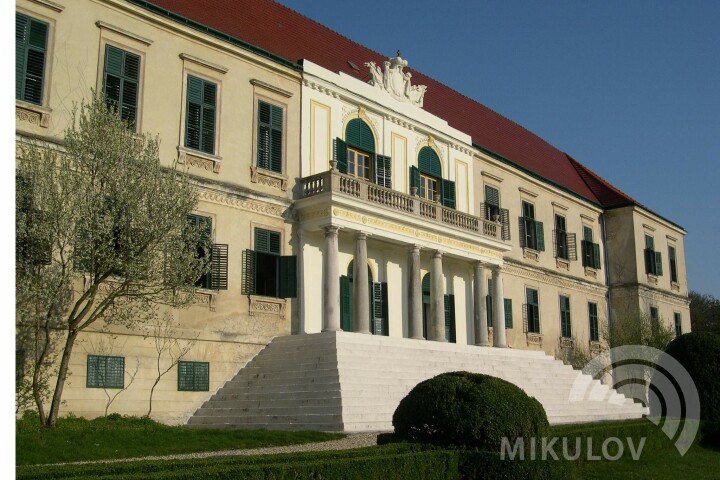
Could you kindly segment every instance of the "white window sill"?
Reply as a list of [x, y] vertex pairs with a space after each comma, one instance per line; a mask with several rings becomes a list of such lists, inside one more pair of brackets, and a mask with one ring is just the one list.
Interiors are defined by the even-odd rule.
[[178, 146], [178, 163], [201, 168], [214, 173], [219, 173], [220, 166], [222, 161], [222, 157], [181, 146]]
[[45, 128], [49, 127], [50, 117], [52, 110], [50, 108], [19, 100], [16, 100], [16, 121], [26, 122], [32, 124]]
[[283, 191], [287, 190], [289, 180], [287, 176], [273, 171], [268, 170], [252, 165], [251, 168], [251, 182], [265, 185], [277, 188]]

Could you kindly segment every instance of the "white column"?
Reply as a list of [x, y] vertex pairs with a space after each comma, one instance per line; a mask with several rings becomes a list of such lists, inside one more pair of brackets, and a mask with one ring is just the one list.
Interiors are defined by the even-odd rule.
[[408, 252], [408, 329], [409, 337], [413, 339], [424, 339], [423, 335], [421, 274], [420, 265], [420, 247], [417, 245], [412, 245]]
[[484, 265], [479, 261], [474, 264], [474, 281], [473, 285], [474, 301], [474, 331], [475, 345], [484, 346], [489, 346], [488, 335], [486, 295], [487, 297], [486, 287], [485, 272]]
[[339, 227], [330, 225], [325, 227], [325, 246], [323, 258], [323, 291], [324, 295], [323, 324], [322, 332], [329, 331], [336, 331], [341, 330], [340, 325], [340, 300], [338, 252], [338, 231]]
[[355, 249], [355, 255], [353, 263], [353, 324], [353, 330], [359, 333], [370, 334], [369, 325], [369, 284], [367, 262], [367, 257], [366, 234], [362, 232], [358, 232], [356, 236]]
[[502, 267], [498, 265], [493, 267], [492, 272], [492, 280], [493, 292], [492, 296], [493, 306], [493, 334], [494, 332], [493, 347], [506, 348], [505, 314], [504, 307], [504, 301], [503, 282], [501, 274]]
[[304, 275], [305, 271], [304, 260], [304, 231], [298, 227], [297, 232], [298, 245], [297, 256], [298, 268], [297, 277], [299, 280], [297, 287], [297, 298], [295, 301], [297, 306], [298, 318], [298, 334], [302, 334], [306, 333], [305, 324], [305, 307], [304, 288], [305, 280]]
[[443, 280], [442, 267], [442, 252], [436, 250], [433, 254], [431, 270], [431, 285], [430, 312], [431, 324], [428, 329], [428, 336], [430, 340], [442, 342], [446, 342], [444, 315], [445, 317]]

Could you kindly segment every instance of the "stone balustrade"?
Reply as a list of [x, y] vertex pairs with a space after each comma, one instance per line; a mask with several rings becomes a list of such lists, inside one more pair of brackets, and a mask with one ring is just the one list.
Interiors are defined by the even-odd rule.
[[363, 179], [358, 178], [332, 170], [302, 178], [300, 182], [303, 197], [309, 197], [327, 192], [338, 192], [372, 204], [376, 204], [394, 210], [418, 216], [462, 230], [474, 232], [487, 237], [501, 239], [501, 227], [499, 223], [470, 215], [451, 208], [446, 207], [437, 202], [433, 202], [380, 186]]

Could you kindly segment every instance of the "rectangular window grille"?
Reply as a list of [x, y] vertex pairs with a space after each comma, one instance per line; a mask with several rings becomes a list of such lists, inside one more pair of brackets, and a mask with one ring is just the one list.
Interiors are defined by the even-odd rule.
[[590, 341], [596, 342], [599, 341], [599, 329], [597, 307], [597, 303], [588, 302], [589, 324], [589, 331]]
[[178, 391], [209, 391], [209, 362], [180, 361], [178, 364]]
[[258, 125], [257, 166], [264, 169], [282, 174], [283, 114], [283, 108], [263, 101], [258, 101]]
[[42, 105], [49, 24], [16, 12], [16, 99], [40, 105]]
[[140, 56], [120, 49], [111, 45], [106, 45], [103, 89], [105, 99], [109, 106], [117, 110], [122, 120], [126, 121], [131, 129], [135, 129], [138, 104], [138, 95], [140, 64]]
[[87, 377], [86, 384], [87, 388], [105, 388], [120, 389], [124, 388], [124, 357], [112, 356], [87, 355]]
[[215, 154], [215, 136], [216, 116], [217, 84], [189, 75], [187, 81], [186, 127], [185, 134], [185, 147], [211, 154]]
[[569, 297], [565, 296], [560, 296], [560, 309], [561, 331], [561, 336], [564, 338], [571, 338], [572, 336], [571, 322], [570, 309], [570, 301]]

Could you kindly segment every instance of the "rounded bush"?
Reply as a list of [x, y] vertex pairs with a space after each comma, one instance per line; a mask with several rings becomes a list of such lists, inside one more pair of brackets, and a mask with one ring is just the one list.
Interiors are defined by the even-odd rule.
[[691, 332], [678, 337], [671, 342], [666, 349], [666, 353], [676, 359], [688, 372], [698, 391], [700, 403], [700, 417], [703, 424], [703, 433], [707, 440], [716, 443], [720, 440], [720, 393], [720, 352], [720, 335], [708, 332]]
[[393, 424], [396, 435], [406, 440], [445, 446], [456, 446], [498, 452], [503, 438], [507, 438], [513, 446], [517, 437], [524, 437], [528, 442], [531, 437], [541, 437], [547, 433], [548, 423], [547, 416], [541, 404], [518, 387], [504, 380], [491, 376], [466, 372], [452, 372], [439, 375], [416, 385], [400, 403], [393, 415]]

